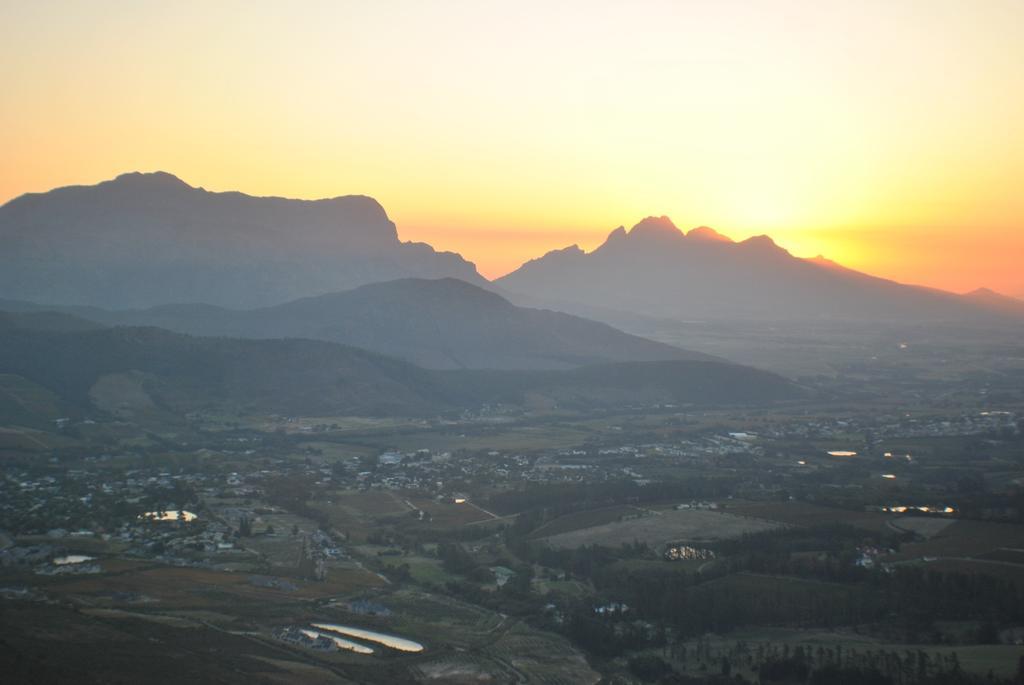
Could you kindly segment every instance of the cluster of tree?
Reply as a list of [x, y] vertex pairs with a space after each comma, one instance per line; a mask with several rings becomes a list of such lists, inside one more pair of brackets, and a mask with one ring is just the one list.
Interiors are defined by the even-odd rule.
[[450, 573], [470, 577], [477, 571], [479, 565], [469, 553], [458, 543], [443, 543], [438, 546], [438, 558], [441, 560], [443, 569]]
[[[956, 653], [930, 655], [923, 650], [900, 652], [880, 650], [848, 650], [844, 659], [840, 648], [838, 660], [834, 658], [835, 650], [828, 650], [829, 654], [822, 658], [820, 647], [816, 660], [813, 651], [798, 647], [792, 654], [776, 655], [757, 663], [758, 678], [762, 685], [788, 684], [797, 685], [1014, 685], [1024, 682], [1024, 657], [1022, 657], [1016, 677], [1010, 678], [997, 678], [991, 671], [984, 676], [966, 672], [962, 668]], [[723, 662], [729, 659], [723, 656]]]
[[632, 567], [613, 562], [638, 552], [637, 546], [616, 550], [596, 547], [571, 550], [553, 550], [531, 547], [539, 564], [566, 568], [592, 582], [601, 598], [629, 605], [629, 618], [595, 615], [592, 603], [567, 604], [563, 625], [550, 626], [567, 634], [577, 645], [595, 654], [618, 654], [653, 641], [628, 627], [629, 621], [643, 621], [661, 631], [670, 627], [677, 636], [695, 636], [711, 632], [722, 634], [743, 626], [784, 624], [802, 626], [881, 625], [899, 627], [898, 639], [939, 642], [944, 638], [935, 628], [935, 620], [975, 618], [980, 621], [975, 641], [985, 643], [998, 641], [998, 626], [1018, 624], [1024, 617], [1021, 589], [1006, 581], [976, 575], [926, 572], [916, 567], [899, 567], [893, 572], [869, 571], [863, 582], [826, 582], [752, 573], [734, 574], [724, 565], [710, 572], [696, 573], [667, 563], [663, 566]]
[[[1017, 674], [1011, 678], [998, 678], [991, 672], [983, 676], [964, 671], [955, 652], [929, 653], [923, 650], [891, 651], [883, 649], [844, 648], [840, 643], [829, 647], [821, 645], [795, 646], [759, 643], [755, 646], [740, 641], [727, 648], [714, 647], [702, 638], [691, 647], [681, 644], [666, 645], [662, 657], [648, 652], [629, 658], [628, 665], [630, 672], [643, 682], [656, 682], [666, 685], [678, 683], [749, 683], [744, 673], [755, 672], [755, 682], [766, 685], [1024, 685], [1024, 657], [1020, 658]], [[699, 677], [687, 676], [686, 672], [699, 673]]]
[[393, 582], [399, 583], [411, 580], [411, 571], [410, 566], [406, 563], [394, 565], [386, 564], [381, 569], [381, 573]]
[[527, 516], [507, 531], [508, 546], [521, 560], [563, 570], [568, 576], [590, 580], [601, 595], [629, 603], [644, 620], [662, 622], [687, 635], [766, 623], [829, 626], [888, 621], [896, 614], [906, 625], [906, 635], [916, 640], [933, 638], [929, 627], [937, 620], [975, 619], [990, 627], [978, 641], [991, 642], [997, 626], [1024, 621], [1024, 587], [1007, 580], [983, 575], [937, 571], [918, 566], [866, 569], [854, 563], [859, 545], [879, 542], [876, 536], [842, 525], [772, 531], [712, 544], [721, 557], [699, 573], [672, 565], [636, 568], [613, 563], [624, 558], [655, 558], [655, 552], [641, 542], [614, 548], [592, 546], [573, 549], [553, 549], [524, 537], [536, 521]]
[[923, 614], [935, 619], [992, 619], [1003, 622], [1019, 622], [1024, 620], [1024, 586], [1010, 580], [981, 574], [931, 570], [921, 566], [897, 566], [892, 572], [876, 571], [869, 576], [868, 583], [873, 593], [882, 596], [894, 612], [901, 615]]

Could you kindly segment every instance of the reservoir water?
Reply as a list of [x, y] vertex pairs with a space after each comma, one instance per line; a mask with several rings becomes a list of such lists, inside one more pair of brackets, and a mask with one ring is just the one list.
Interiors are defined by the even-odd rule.
[[417, 642], [399, 637], [358, 628], [335, 624], [313, 623], [313, 627], [318, 629], [337, 633], [351, 637], [378, 643], [399, 651], [412, 652], [420, 652], [424, 650], [424, 646]]

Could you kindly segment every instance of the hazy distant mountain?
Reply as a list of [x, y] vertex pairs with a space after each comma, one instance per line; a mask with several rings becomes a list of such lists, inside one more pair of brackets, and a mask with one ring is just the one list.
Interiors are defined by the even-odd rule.
[[648, 217], [627, 232], [623, 227], [615, 229], [601, 246], [588, 254], [576, 246], [550, 252], [495, 282], [508, 293], [518, 293], [567, 311], [592, 313], [601, 309], [620, 310], [636, 315], [692, 320], [793, 320], [944, 321], [989, 315], [992, 310], [955, 294], [907, 285], [857, 272], [823, 258], [801, 259], [793, 256], [763, 235], [737, 243], [704, 226], [684, 234], [666, 217]]
[[[405, 279], [363, 286], [349, 291], [303, 299], [272, 307], [249, 310], [230, 310], [208, 305], [166, 305], [145, 310], [105, 311], [92, 308], [66, 308], [67, 313], [112, 325], [154, 326], [189, 334], [249, 338], [308, 338], [341, 343], [400, 358], [428, 368], [556, 369], [611, 362], [716, 359], [708, 355], [690, 352], [621, 332], [607, 325], [563, 313], [518, 307], [496, 294], [456, 279]], [[30, 305], [7, 303], [24, 309]]]
[[20, 329], [24, 330], [58, 332], [71, 332], [95, 330], [105, 327], [94, 321], [70, 314], [51, 311], [6, 311], [0, 310], [0, 330]]
[[358, 195], [312, 201], [250, 196], [235, 192], [214, 193], [190, 186], [168, 173], [128, 173], [94, 186], [74, 186], [19, 197], [0, 207], [0, 297], [48, 303], [93, 305], [118, 308], [142, 307], [175, 302], [198, 302], [237, 307], [262, 306], [402, 277], [455, 277], [471, 282], [484, 283], [473, 265], [455, 253], [440, 253], [424, 243], [399, 242], [396, 229], [376, 200]]
[[987, 288], [980, 288], [963, 295], [962, 297], [982, 307], [995, 312], [1019, 316], [1024, 316], [1024, 300], [1022, 300], [999, 293]]
[[[121, 327], [69, 332], [39, 331], [20, 316], [0, 318], [0, 390], [10, 385], [52, 395], [49, 405], [57, 401], [85, 412], [96, 408], [116, 415], [165, 417], [195, 411], [296, 414], [310, 416], [353, 415], [396, 415], [431, 416], [498, 403], [527, 406], [604, 407], [659, 403], [708, 405], [757, 403], [798, 397], [801, 391], [781, 376], [725, 362], [681, 361], [599, 365], [563, 371], [430, 371], [400, 360], [333, 343], [307, 340], [248, 340], [194, 337], [154, 328]], [[26, 407], [19, 405], [16, 421], [26, 421]], [[0, 413], [0, 425], [13, 419]]]

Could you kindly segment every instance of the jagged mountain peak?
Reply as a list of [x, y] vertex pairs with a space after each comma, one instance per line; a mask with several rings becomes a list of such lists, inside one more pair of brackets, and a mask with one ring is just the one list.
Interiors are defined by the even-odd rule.
[[611, 232], [606, 239], [606, 243], [618, 241], [626, 238], [628, 234], [624, 226], [620, 225]]
[[995, 311], [1010, 313], [1018, 310], [1015, 301], [981, 302], [1000, 298], [982, 294], [963, 296], [901, 284], [855, 271], [823, 258], [798, 259], [765, 234], [737, 242], [726, 242], [720, 234], [703, 226], [685, 236], [665, 217], [648, 217], [625, 236], [617, 230], [601, 248], [577, 258], [570, 264], [541, 259], [496, 281], [508, 293], [534, 298], [548, 298], [553, 306], [611, 320], [616, 317], [601, 312], [618, 311], [635, 315], [690, 320], [852, 320], [943, 321], [976, 319]]
[[683, 237], [683, 232], [666, 216], [654, 217], [656, 216], [648, 216], [635, 225], [628, 234], [631, 239], [651, 237], [668, 237], [672, 238], [679, 237]]
[[711, 242], [734, 243], [732, 239], [707, 226], [700, 226], [690, 230], [686, 233], [686, 237], [691, 240], [695, 240]]
[[763, 234], [761, 235], [753, 236], [742, 241], [738, 244], [748, 246], [757, 247], [781, 249], [770, 236]]

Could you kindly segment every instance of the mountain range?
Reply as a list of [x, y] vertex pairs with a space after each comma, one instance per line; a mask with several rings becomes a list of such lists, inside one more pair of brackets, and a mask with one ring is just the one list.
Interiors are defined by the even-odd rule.
[[822, 258], [801, 260], [762, 235], [738, 243], [706, 226], [683, 233], [666, 217], [647, 217], [631, 229], [615, 228], [600, 247], [586, 253], [576, 245], [547, 253], [490, 284], [478, 274], [474, 265], [455, 253], [437, 252], [427, 244], [400, 242], [395, 225], [375, 200], [361, 195], [309, 201], [205, 191], [164, 172], [126, 174], [93, 186], [76, 186], [20, 196], [0, 208], [0, 297], [58, 305], [89, 305], [112, 309], [136, 309], [178, 303], [198, 303], [236, 309], [264, 308], [389, 280], [453, 278], [500, 293], [517, 304], [553, 309], [618, 323], [624, 315], [682, 320], [757, 321], [783, 320], [967, 322], [994, 316], [1021, 319], [1019, 301], [980, 292], [965, 296], [869, 276]]
[[473, 265], [454, 253], [438, 252], [424, 243], [400, 242], [395, 225], [377, 201], [360, 195], [311, 201], [251, 196], [236, 192], [212, 192], [190, 186], [169, 173], [128, 173], [94, 186], [74, 186], [20, 196], [0, 207], [0, 287], [1, 297], [46, 303], [92, 305], [117, 308], [143, 307], [180, 302], [199, 302], [229, 307], [268, 306], [307, 296], [349, 289], [364, 284], [407, 277], [454, 277], [471, 283], [485, 284]]
[[955, 323], [1024, 321], [1024, 302], [983, 289], [963, 295], [906, 285], [860, 273], [823, 258], [798, 259], [763, 235], [737, 243], [706, 226], [683, 233], [666, 217], [648, 217], [628, 231], [621, 226], [591, 253], [574, 246], [546, 254], [490, 284], [460, 255], [401, 240], [379, 203], [361, 195], [309, 201], [209, 192], [162, 172], [126, 174], [103, 183], [22, 196], [0, 207], [0, 414], [38, 421], [45, 411], [182, 412], [207, 410], [317, 415], [435, 415], [500, 404], [528, 407], [613, 407], [660, 403], [700, 405], [761, 402], [799, 397], [804, 391], [778, 375], [633, 335], [591, 319], [609, 321], [674, 342], [691, 340], [677, 329], [695, 320], [728, 323], [699, 333], [700, 349], [754, 361], [744, 350], [764, 344], [727, 322], [786, 322]]
[[[624, 333], [607, 325], [563, 313], [514, 306], [499, 295], [455, 278], [437, 279], [404, 279], [367, 285], [347, 291], [312, 297], [266, 308], [235, 310], [203, 304], [166, 305], [140, 310], [114, 311], [92, 307], [57, 307], [61, 312], [101, 324], [157, 327], [192, 335], [246, 338], [305, 338], [340, 343], [395, 357], [432, 369], [565, 369], [602, 363], [683, 360], [717, 361], [712, 356], [684, 350]], [[47, 323], [42, 310], [55, 308], [22, 302], [0, 301], [0, 309], [28, 311], [37, 310], [40, 325]]]
[[573, 245], [530, 261], [494, 283], [514, 299], [590, 315], [602, 309], [680, 320], [732, 320], [963, 321], [1013, 313], [1005, 302], [997, 306], [991, 297], [965, 296], [922, 287], [906, 285], [854, 271], [821, 257], [810, 259], [796, 258], [764, 235], [737, 242], [703, 226], [684, 233], [666, 217], [647, 217], [628, 231], [623, 227], [616, 228], [599, 247], [588, 253]]
[[1022, 300], [999, 293], [987, 288], [980, 288], [967, 293], [963, 297], [986, 309], [1002, 313], [1013, 316], [1024, 316], [1024, 300]]

